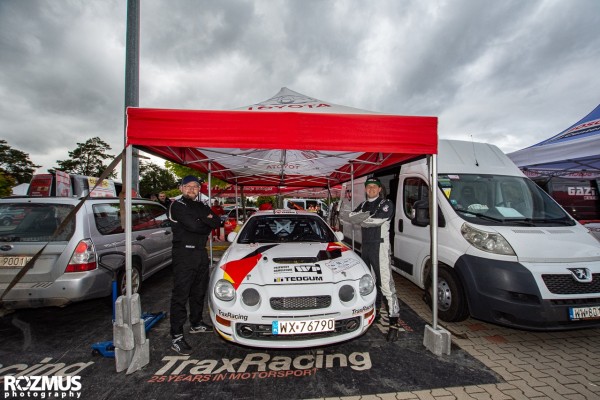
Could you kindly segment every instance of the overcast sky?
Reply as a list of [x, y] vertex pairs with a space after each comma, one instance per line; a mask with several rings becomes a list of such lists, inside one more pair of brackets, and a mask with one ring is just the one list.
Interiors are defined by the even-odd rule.
[[[343, 105], [391, 114], [439, 117], [439, 137], [491, 142], [507, 153], [526, 147], [556, 134], [578, 121], [600, 103], [600, 0], [423, 0], [357, 1], [307, 0], [141, 0], [141, 38], [139, 102], [141, 107], [192, 109], [232, 109], [266, 100], [285, 87], [312, 97]], [[0, 0], [0, 136], [12, 147], [28, 153], [32, 162], [42, 165], [38, 172], [57, 166], [77, 145], [96, 135], [111, 145], [113, 155], [123, 147], [123, 124], [126, 21], [126, 0]]]

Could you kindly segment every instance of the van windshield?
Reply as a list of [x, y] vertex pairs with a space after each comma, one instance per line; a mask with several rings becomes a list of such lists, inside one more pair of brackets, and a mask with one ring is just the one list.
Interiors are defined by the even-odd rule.
[[75, 228], [75, 224], [74, 219], [67, 224], [63, 230], [53, 237], [54, 232], [73, 208], [73, 206], [69, 205], [49, 203], [2, 203], [0, 206], [0, 242], [33, 242], [66, 241], [72, 236]]
[[560, 206], [555, 203], [541, 188], [529, 179], [522, 177], [494, 175], [462, 174], [439, 174], [438, 179], [440, 188], [451, 205], [460, 217], [468, 221], [482, 225], [541, 226], [571, 226], [576, 224]]

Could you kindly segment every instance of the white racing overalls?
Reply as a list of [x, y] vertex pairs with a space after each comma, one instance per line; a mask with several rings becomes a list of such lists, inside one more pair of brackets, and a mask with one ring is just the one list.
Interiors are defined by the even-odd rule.
[[379, 197], [371, 201], [365, 201], [356, 208], [353, 212], [369, 212], [370, 216], [360, 224], [361, 228], [362, 238], [361, 257], [366, 264], [373, 269], [376, 275], [378, 290], [376, 304], [379, 309], [381, 305], [382, 295], [386, 299], [390, 320], [397, 320], [399, 316], [399, 304], [395, 288], [395, 284], [393, 279], [390, 258], [391, 257], [389, 235], [390, 225], [394, 215], [394, 206], [392, 201]]

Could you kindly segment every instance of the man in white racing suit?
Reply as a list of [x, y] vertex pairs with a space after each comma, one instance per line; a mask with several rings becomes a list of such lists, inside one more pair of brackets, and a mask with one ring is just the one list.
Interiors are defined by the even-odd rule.
[[390, 262], [390, 246], [389, 235], [390, 225], [394, 215], [394, 206], [393, 202], [380, 196], [382, 188], [379, 179], [375, 177], [366, 179], [365, 188], [367, 200], [358, 206], [352, 213], [369, 212], [369, 217], [360, 223], [362, 236], [361, 256], [365, 263], [375, 271], [378, 288], [376, 304], [378, 315], [382, 304], [382, 296], [386, 298], [389, 315], [389, 327], [387, 337], [387, 341], [396, 341], [401, 328], [399, 324], [399, 303], [396, 293]]

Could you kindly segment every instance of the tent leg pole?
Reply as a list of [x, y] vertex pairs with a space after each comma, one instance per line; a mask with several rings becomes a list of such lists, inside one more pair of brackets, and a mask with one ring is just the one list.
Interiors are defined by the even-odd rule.
[[437, 296], [438, 276], [438, 245], [437, 240], [438, 222], [437, 189], [438, 185], [437, 172], [437, 155], [428, 156], [429, 171], [430, 173], [429, 179], [430, 201], [430, 241], [431, 245], [430, 250], [430, 259], [432, 266], [432, 311], [433, 317], [432, 326], [426, 325], [425, 327], [423, 343], [426, 348], [438, 356], [445, 354], [449, 355], [451, 346], [451, 335], [449, 331], [439, 327], [437, 322], [438, 316], [438, 300]]

